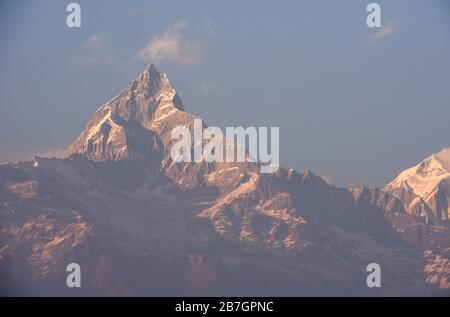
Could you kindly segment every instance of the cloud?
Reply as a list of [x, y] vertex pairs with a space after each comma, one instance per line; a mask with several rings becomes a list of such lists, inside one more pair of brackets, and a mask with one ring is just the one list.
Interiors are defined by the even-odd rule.
[[436, 156], [438, 159], [449, 172], [450, 170], [450, 146], [449, 148], [445, 148], [440, 151], [440, 152], [436, 154]]
[[89, 37], [80, 47], [80, 51], [84, 51], [93, 50], [100, 48], [105, 45], [108, 41], [110, 37], [106, 34], [102, 33], [100, 34], [96, 34]]
[[[88, 68], [102, 61], [102, 59], [99, 50], [107, 44], [109, 40], [109, 36], [105, 33], [101, 33], [92, 35], [84, 42], [79, 46], [76, 52], [76, 55], [71, 58], [71, 70], [77, 70], [81, 69]], [[111, 57], [106, 58], [110, 59]]]
[[215, 34], [215, 31], [210, 20], [204, 17], [205, 23], [202, 31], [194, 36], [189, 36], [188, 31], [190, 27], [190, 23], [186, 20], [182, 20], [170, 26], [162, 33], [157, 35], [142, 49], [136, 55], [136, 57], [149, 63], [159, 63], [165, 61], [183, 66], [189, 66], [199, 64], [209, 46], [211, 41]]
[[207, 96], [216, 91], [217, 87], [217, 83], [214, 81], [205, 81], [200, 83], [200, 90], [203, 96]]
[[367, 41], [370, 43], [373, 43], [391, 34], [395, 31], [396, 27], [395, 23], [393, 22], [389, 22], [389, 23], [382, 27], [375, 33], [367, 37]]

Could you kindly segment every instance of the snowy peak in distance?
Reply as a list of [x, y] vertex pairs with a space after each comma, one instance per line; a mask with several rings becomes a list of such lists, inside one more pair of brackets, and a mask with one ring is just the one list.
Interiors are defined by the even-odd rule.
[[[141, 75], [129, 85], [134, 94], [142, 93], [147, 98], [154, 96], [155, 98], [156, 96], [170, 98], [175, 98], [177, 94], [175, 89], [171, 83], [166, 73], [158, 71], [158, 69], [152, 64], [148, 65]], [[181, 110], [183, 110], [182, 103], [174, 105]]]
[[182, 121], [180, 113], [184, 113], [184, 108], [181, 100], [166, 74], [158, 71], [154, 65], [148, 65], [142, 74], [130, 83], [124, 90], [111, 100], [99, 108], [92, 116], [87, 126], [78, 139], [70, 146], [66, 152], [67, 157], [77, 154], [82, 154], [95, 161], [117, 160], [133, 158], [138, 154], [147, 155], [151, 152], [147, 147], [156, 145], [151, 140], [155, 134], [168, 130], [175, 121]]
[[450, 220], [450, 148], [446, 148], [430, 156], [417, 165], [404, 171], [390, 183], [385, 188], [386, 191], [392, 194], [403, 202], [404, 209], [409, 213], [423, 219], [428, 223], [441, 223]]
[[402, 188], [411, 190], [418, 196], [425, 199], [442, 180], [450, 177], [450, 148], [446, 148], [439, 152], [430, 156], [417, 165], [404, 171], [384, 188], [388, 191], [398, 188]]

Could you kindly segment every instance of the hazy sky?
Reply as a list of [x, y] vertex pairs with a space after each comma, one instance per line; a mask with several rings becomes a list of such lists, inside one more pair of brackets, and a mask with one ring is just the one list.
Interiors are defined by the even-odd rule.
[[150, 59], [157, 62], [159, 69], [166, 72], [182, 98], [188, 111], [202, 116], [208, 125], [227, 126], [280, 126], [281, 164], [288, 168], [309, 169], [339, 185], [383, 185], [402, 170], [450, 144], [450, 4], [437, 0], [376, 1], [381, 5], [383, 29], [369, 29], [366, 24], [366, 6], [370, 1], [138, 1], [80, 1], [83, 27], [71, 29], [66, 26], [66, 6], [70, 1], [1, 1], [0, 9], [0, 161], [27, 159], [38, 153], [56, 151], [70, 144], [84, 128], [90, 115], [101, 105], [113, 97], [141, 72]]

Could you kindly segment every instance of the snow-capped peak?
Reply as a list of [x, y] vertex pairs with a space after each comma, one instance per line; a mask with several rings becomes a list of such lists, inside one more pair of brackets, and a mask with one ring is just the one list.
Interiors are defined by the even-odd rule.
[[[68, 148], [66, 156], [77, 154], [85, 154], [92, 159], [99, 160], [129, 158], [131, 154], [131, 147], [135, 147], [133, 153], [138, 150], [135, 144], [151, 144], [153, 137], [153, 133], [168, 130], [169, 125], [178, 121], [174, 118], [180, 115], [184, 110], [181, 100], [166, 74], [159, 71], [152, 63], [119, 94], [97, 110], [91, 118], [88, 125], [77, 140]], [[151, 138], [147, 142], [135, 140], [136, 138], [145, 137]], [[141, 150], [146, 152], [148, 147], [143, 145]]]
[[410, 168], [404, 171], [396, 178], [385, 187], [385, 190], [390, 191], [399, 188], [411, 191], [418, 196], [424, 199], [432, 192], [441, 181], [450, 177], [450, 148], [446, 148], [441, 151], [430, 156], [417, 165]]

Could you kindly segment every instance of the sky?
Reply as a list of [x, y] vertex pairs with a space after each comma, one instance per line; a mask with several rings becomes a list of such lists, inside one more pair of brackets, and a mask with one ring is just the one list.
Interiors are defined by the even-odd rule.
[[30, 159], [36, 154], [58, 153], [76, 139], [95, 110], [116, 95], [151, 62], [168, 75], [189, 112], [200, 115], [209, 126], [280, 126], [280, 161], [282, 166], [302, 171], [308, 169], [339, 186], [383, 186], [400, 172], [450, 144], [450, 4], [443, 0], [414, 0], [376, 1], [381, 7], [382, 28], [369, 28], [366, 23], [368, 1], [256, 1], [112, 1], [77, 1], [81, 8], [81, 28], [68, 28], [66, 24], [66, 6], [70, 1], [1, 1], [0, 11], [0, 162]]

